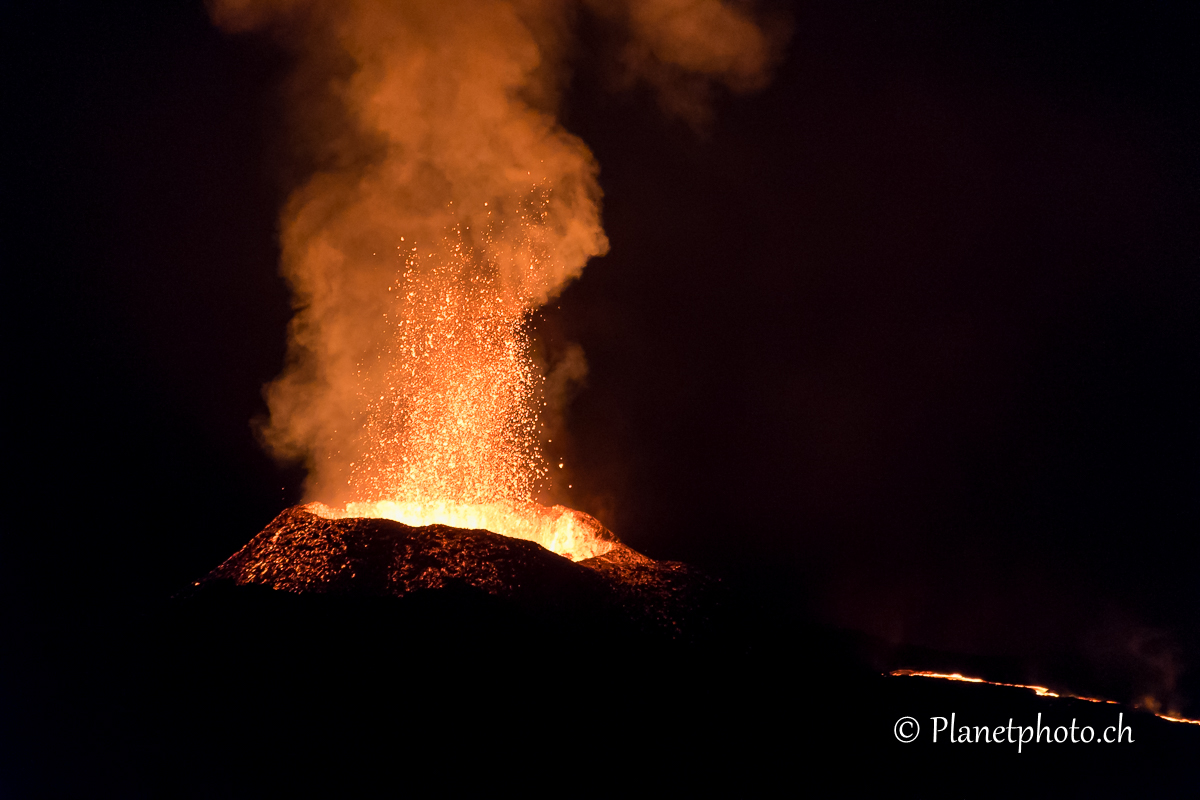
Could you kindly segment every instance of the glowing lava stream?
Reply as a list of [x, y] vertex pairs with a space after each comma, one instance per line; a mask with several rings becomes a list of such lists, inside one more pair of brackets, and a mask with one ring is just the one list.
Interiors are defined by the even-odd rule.
[[[1032, 685], [1014, 684], [989, 681], [979, 678], [968, 677], [958, 673], [942, 673], [904, 669], [891, 671], [888, 675], [898, 677], [922, 677], [1014, 688], [1028, 689], [1035, 692], [1039, 696], [1058, 698], [1062, 697], [1096, 703], [1120, 705], [1117, 701], [1065, 693], [1061, 694], [1052, 691], [1046, 687]], [[1169, 721], [1200, 725], [1200, 720], [1193, 720], [1176, 716], [1153, 712], [1156, 716]]]
[[392, 520], [415, 527], [438, 524], [463, 529], [483, 529], [506, 536], [532, 541], [553, 552], [575, 561], [603, 555], [613, 548], [616, 539], [599, 521], [587, 514], [559, 505], [547, 507], [531, 503], [496, 502], [472, 504], [459, 504], [447, 502], [398, 502], [386, 500], [374, 502], [350, 502], [342, 509], [335, 509], [321, 503], [309, 503], [304, 509], [325, 519], [358, 518], [380, 518]]

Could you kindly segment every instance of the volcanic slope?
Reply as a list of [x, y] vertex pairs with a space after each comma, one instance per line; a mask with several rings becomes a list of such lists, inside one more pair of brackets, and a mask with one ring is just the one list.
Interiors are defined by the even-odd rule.
[[[802, 775], [828, 773], [870, 793], [904, 796], [1195, 797], [1196, 728], [1113, 705], [1038, 696], [1026, 689], [883, 675], [900, 657], [884, 643], [806, 623], [680, 564], [653, 561], [620, 544], [596, 558], [572, 562], [529, 542], [485, 532], [357, 518], [331, 520], [296, 507], [285, 511], [223, 564], [175, 598], [137, 614], [101, 618], [91, 638], [58, 640], [40, 671], [21, 676], [20, 743], [9, 755], [18, 796], [340, 797], [397, 793], [417, 780], [448, 788], [513, 786], [534, 794], [600, 787], [622, 792], [648, 774], [661, 786], [764, 796]], [[968, 745], [930, 739], [934, 718], [953, 715], [963, 725], [1035, 724], [1130, 725], [1133, 741], [1117, 745]], [[923, 738], [909, 745], [896, 739], [892, 726], [905, 717], [920, 721]], [[831, 771], [832, 764], [868, 764], [870, 769]], [[928, 654], [913, 659], [917, 666], [939, 663]]]
[[669, 640], [688, 639], [704, 634], [720, 591], [718, 582], [679, 562], [660, 562], [646, 557], [614, 540], [610, 551], [575, 563], [530, 541], [502, 536], [485, 530], [466, 530], [440, 525], [413, 527], [389, 520], [360, 518], [326, 519], [300, 506], [286, 509], [244, 547], [195, 585], [192, 596], [198, 597], [233, 586], [257, 586], [294, 593], [399, 598], [435, 592], [494, 598], [517, 613], [587, 625], [589, 621], [611, 630]]

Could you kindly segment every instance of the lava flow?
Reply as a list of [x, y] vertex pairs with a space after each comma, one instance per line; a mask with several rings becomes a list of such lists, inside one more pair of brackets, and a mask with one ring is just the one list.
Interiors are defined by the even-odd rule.
[[[1119, 705], [1116, 701], [1067, 693], [1057, 693], [1044, 686], [1017, 684], [989, 681], [979, 678], [965, 676], [959, 673], [940, 673], [932, 671], [922, 671], [906, 669], [898, 669], [887, 674], [896, 677], [920, 677], [1005, 687], [1027, 689], [1032, 691], [1039, 696], [1058, 698], [1062, 697], [1089, 702], [1096, 703]], [[1200, 725], [1200, 720], [1192, 720], [1176, 715], [1153, 712], [1156, 716], [1169, 721]]]

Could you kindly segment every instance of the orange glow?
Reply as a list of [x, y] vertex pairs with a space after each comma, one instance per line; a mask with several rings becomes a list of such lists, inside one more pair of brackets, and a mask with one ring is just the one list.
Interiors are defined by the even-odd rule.
[[[968, 677], [958, 673], [941, 673], [930, 671], [921, 671], [905, 669], [901, 669], [887, 673], [892, 676], [922, 677], [1014, 688], [1028, 689], [1035, 692], [1038, 696], [1055, 697], [1062, 697], [1090, 702], [1119, 705], [1117, 701], [1065, 693], [1060, 694], [1052, 691], [1046, 687], [1031, 685], [1016, 684], [988, 681], [980, 678]], [[1200, 720], [1192, 720], [1181, 717], [1153, 712], [1160, 718], [1175, 722], [1181, 722], [1200, 725]]]
[[[361, 370], [359, 391], [366, 411], [355, 458], [347, 473], [343, 506], [312, 503], [308, 509], [325, 518], [368, 517], [390, 519], [414, 526], [439, 524], [466, 529], [482, 529], [535, 542], [575, 561], [603, 554], [611, 548], [614, 537], [594, 518], [561, 506], [545, 507], [532, 501], [548, 470], [539, 445], [538, 407], [542, 402], [542, 376], [532, 361], [526, 321], [542, 288], [530, 274], [511, 275], [487, 256], [495, 247], [489, 211], [483, 212], [489, 223], [468, 242], [461, 226], [431, 249], [403, 242], [397, 248], [405, 266], [389, 289], [386, 338], [376, 353], [377, 363]], [[521, 246], [528, 273], [540, 274], [538, 232], [544, 223], [536, 197], [520, 205], [509, 224], [524, 229]]]
[[[530, 317], [609, 247], [601, 225], [597, 163], [584, 143], [561, 127], [554, 112], [565, 85], [573, 36], [569, 4], [458, 0], [311, 0], [211, 0], [207, 5], [215, 24], [229, 31], [273, 30], [294, 48], [300, 63], [291, 92], [316, 171], [290, 197], [281, 217], [282, 270], [296, 297], [285, 371], [264, 390], [270, 414], [258, 431], [273, 454], [307, 467], [306, 499], [323, 501], [323, 517], [384, 516], [412, 525], [443, 524], [525, 538], [575, 560], [605, 553], [615, 539], [588, 515], [534, 502], [551, 491], [550, 473], [570, 481], [559, 452], [550, 463], [542, 452], [543, 417], [565, 402], [564, 381], [582, 376], [582, 356], [543, 366], [562, 379], [548, 382], [530, 354]], [[665, 108], [697, 122], [705, 118], [706, 83], [719, 82], [740, 93], [763, 86], [783, 38], [763, 30], [741, 4], [712, 0], [684, 8], [674, 0], [648, 0], [604, 12], [627, 33], [631, 51], [654, 55], [625, 62], [654, 64], [642, 75], [658, 92]]]
[[483, 529], [506, 536], [532, 541], [551, 551], [575, 561], [602, 555], [613, 547], [616, 538], [591, 516], [562, 506], [546, 507], [531, 503], [521, 504], [503, 502], [464, 504], [431, 501], [423, 503], [384, 500], [370, 503], [350, 503], [343, 509], [334, 509], [319, 503], [310, 503], [304, 509], [318, 516], [330, 519], [357, 517], [390, 519], [415, 527], [438, 524], [463, 529]]

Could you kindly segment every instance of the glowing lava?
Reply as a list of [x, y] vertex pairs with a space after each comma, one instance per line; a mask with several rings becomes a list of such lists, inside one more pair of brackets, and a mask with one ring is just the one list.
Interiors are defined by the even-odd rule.
[[360, 518], [380, 518], [392, 520], [415, 527], [439, 524], [470, 530], [487, 530], [506, 536], [532, 541], [575, 562], [602, 555], [612, 550], [616, 540], [612, 534], [591, 516], [562, 506], [544, 507], [532, 503], [520, 504], [501, 502], [470, 504], [459, 504], [443, 502], [401, 502], [385, 501], [349, 503], [344, 509], [334, 509], [319, 503], [310, 503], [304, 509], [325, 519]]
[[544, 223], [536, 200], [522, 205], [515, 221], [524, 231], [518, 268], [504, 268], [486, 255], [496, 249], [491, 223], [477, 234], [472, 247], [463, 226], [425, 252], [408, 242], [399, 247], [406, 266], [391, 287], [388, 341], [360, 372], [360, 395], [367, 412], [358, 445], [360, 456], [351, 465], [347, 479], [348, 499], [340, 508], [314, 502], [307, 509], [324, 518], [386, 518], [415, 527], [438, 524], [467, 529], [481, 529], [534, 542], [575, 561], [605, 554], [615, 539], [594, 517], [561, 506], [545, 507], [532, 499], [547, 470], [539, 445], [537, 407], [546, 404], [540, 393], [543, 379], [530, 356], [528, 317], [544, 287], [537, 286], [543, 256], [535, 235]]
[[[584, 143], [561, 126], [555, 113], [565, 85], [575, 8], [564, 3], [355, 0], [209, 0], [213, 21], [228, 31], [272, 30], [293, 48], [299, 60], [292, 89], [297, 120], [306, 126], [304, 155], [315, 171], [289, 198], [281, 219], [282, 270], [296, 298], [285, 371], [265, 389], [269, 415], [259, 432], [273, 454], [307, 467], [306, 499], [325, 502], [325, 517], [385, 516], [413, 526], [445, 524], [530, 539], [573, 559], [606, 553], [613, 537], [587, 515], [537, 503], [550, 489], [538, 415], [555, 401], [530, 353], [531, 316], [579, 275], [589, 259], [606, 253], [595, 159]], [[741, 2], [671, 2], [602, 4], [591, 10], [615, 22], [639, 57], [626, 59], [662, 95], [663, 106], [697, 122], [705, 117], [709, 82], [743, 93], [763, 86], [785, 37], [767, 31]]]
[[[905, 669], [891, 671], [889, 675], [899, 677], [921, 677], [1013, 688], [1029, 689], [1039, 696], [1058, 698], [1062, 697], [1089, 702], [1119, 705], [1116, 701], [1066, 693], [1056, 693], [1045, 687], [1033, 685], [1014, 684], [989, 681], [980, 678], [968, 677], [958, 673], [941, 673], [930, 671], [921, 671]], [[1187, 723], [1200, 725], [1200, 720], [1193, 720], [1174, 715], [1164, 714], [1154, 712], [1156, 716], [1169, 721]]]

